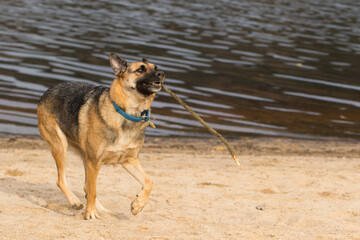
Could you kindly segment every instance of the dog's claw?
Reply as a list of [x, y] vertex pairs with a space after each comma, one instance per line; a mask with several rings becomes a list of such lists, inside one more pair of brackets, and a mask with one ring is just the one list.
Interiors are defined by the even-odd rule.
[[99, 216], [96, 212], [95, 210], [94, 210], [90, 212], [86, 212], [85, 214], [85, 218], [86, 220], [95, 219], [99, 218]]

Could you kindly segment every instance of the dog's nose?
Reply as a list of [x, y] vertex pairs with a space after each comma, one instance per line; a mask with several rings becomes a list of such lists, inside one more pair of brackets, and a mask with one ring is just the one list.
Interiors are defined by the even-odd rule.
[[156, 77], [160, 77], [158, 78], [163, 77], [165, 76], [165, 73], [162, 71], [158, 71], [155, 73]]

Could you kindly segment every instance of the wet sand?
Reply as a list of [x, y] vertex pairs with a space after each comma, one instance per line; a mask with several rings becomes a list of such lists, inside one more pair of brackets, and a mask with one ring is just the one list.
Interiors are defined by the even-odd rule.
[[[83, 219], [83, 210], [70, 209], [64, 196], [56, 185], [56, 170], [55, 163], [45, 143], [38, 138], [1, 137], [0, 142], [0, 239], [360, 239], [360, 152], [359, 143], [355, 141], [313, 141], [267, 138], [232, 140], [243, 167], [241, 171], [219, 141], [215, 139], [148, 138], [141, 154], [141, 162], [153, 183], [153, 190], [148, 204], [138, 216], [131, 216], [130, 204], [141, 187], [121, 166], [106, 166], [101, 169], [98, 182], [98, 197], [104, 206], [113, 211], [115, 215], [106, 215], [100, 219], [87, 221]], [[71, 151], [67, 166], [68, 183], [76, 195], [84, 202], [83, 186], [84, 174], [81, 160]]]

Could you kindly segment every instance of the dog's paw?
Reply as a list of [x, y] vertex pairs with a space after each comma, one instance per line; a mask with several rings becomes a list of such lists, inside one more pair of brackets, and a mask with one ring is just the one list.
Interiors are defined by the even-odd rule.
[[78, 210], [82, 209], [84, 206], [84, 204], [74, 195], [72, 193], [70, 197], [69, 195], [68, 201], [70, 205], [71, 208]]
[[79, 210], [83, 208], [84, 206], [80, 201], [79, 203], [75, 203], [71, 205], [71, 208], [76, 209], [74, 210]]
[[97, 210], [92, 210], [90, 211], [86, 210], [85, 214], [85, 218], [86, 220], [95, 219], [99, 218], [99, 216], [96, 211]]
[[146, 204], [147, 203], [142, 201], [138, 198], [134, 200], [131, 204], [131, 211], [133, 215], [137, 215], [141, 210], [142, 212], [142, 210]]

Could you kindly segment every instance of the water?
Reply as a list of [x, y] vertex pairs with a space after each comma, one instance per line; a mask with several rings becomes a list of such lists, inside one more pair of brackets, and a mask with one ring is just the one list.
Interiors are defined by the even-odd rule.
[[[0, 134], [37, 134], [36, 106], [41, 95], [49, 87], [64, 81], [86, 81], [97, 84], [110, 85], [114, 76], [108, 62], [109, 53], [114, 52], [131, 62], [146, 57], [166, 72], [166, 85], [181, 97], [211, 125], [227, 136], [283, 136], [301, 138], [328, 138], [335, 137], [360, 138], [360, 2], [356, 0], [313, 0], [301, 1], [283, 0], [271, 1], [263, 0], [183, 1], [167, 0], [130, 2], [113, 0], [82, 1], [2, 0], [0, 6]], [[207, 132], [163, 91], [157, 97], [153, 105], [153, 121], [159, 128], [147, 130], [149, 135], [203, 136]]]

